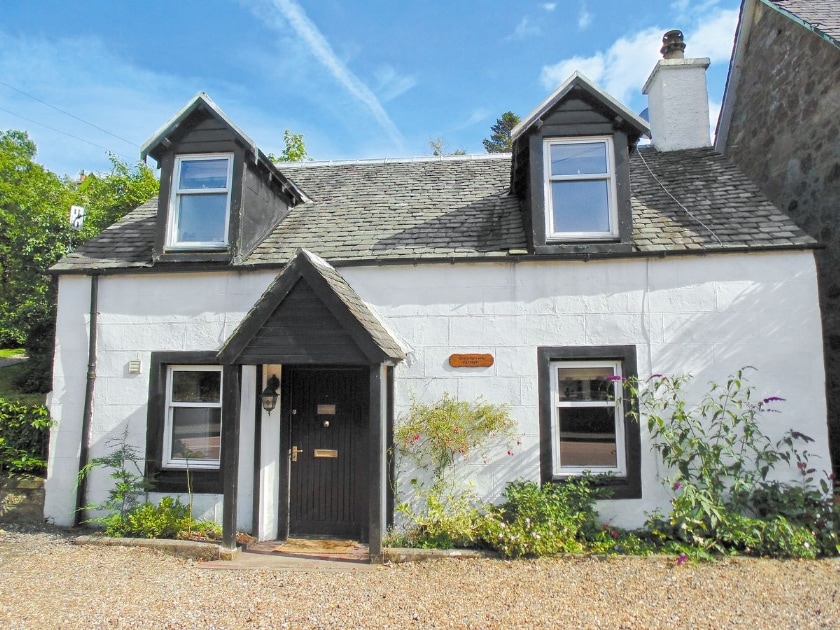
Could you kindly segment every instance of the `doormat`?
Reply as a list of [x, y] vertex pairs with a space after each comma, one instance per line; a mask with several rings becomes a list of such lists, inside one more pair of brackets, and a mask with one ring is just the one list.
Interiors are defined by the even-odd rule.
[[275, 551], [282, 553], [293, 554], [336, 555], [350, 555], [359, 552], [362, 547], [358, 542], [350, 540], [318, 539], [294, 539], [290, 538], [283, 543], [276, 547]]

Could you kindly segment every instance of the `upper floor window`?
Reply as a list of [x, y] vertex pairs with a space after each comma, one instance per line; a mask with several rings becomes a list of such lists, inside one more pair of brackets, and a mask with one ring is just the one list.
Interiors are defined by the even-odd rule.
[[544, 141], [546, 216], [546, 230], [547, 240], [568, 240], [618, 238], [618, 227], [613, 138], [601, 136], [566, 139], [548, 139]]
[[175, 160], [167, 241], [167, 246], [177, 248], [226, 248], [228, 244], [228, 232], [233, 158], [230, 154], [180, 155]]

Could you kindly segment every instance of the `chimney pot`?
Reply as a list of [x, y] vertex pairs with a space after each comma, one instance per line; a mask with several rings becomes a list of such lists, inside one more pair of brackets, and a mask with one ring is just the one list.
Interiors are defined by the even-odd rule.
[[673, 29], [665, 33], [662, 39], [663, 45], [660, 50], [664, 59], [680, 59], [684, 58], [684, 51], [686, 46], [684, 42], [684, 36], [681, 30], [677, 29]]

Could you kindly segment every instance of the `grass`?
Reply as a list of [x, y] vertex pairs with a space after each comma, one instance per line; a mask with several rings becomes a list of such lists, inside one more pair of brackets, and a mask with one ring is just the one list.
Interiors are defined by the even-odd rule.
[[19, 357], [24, 356], [25, 352], [23, 348], [2, 348], [0, 351], [0, 359], [5, 358]]

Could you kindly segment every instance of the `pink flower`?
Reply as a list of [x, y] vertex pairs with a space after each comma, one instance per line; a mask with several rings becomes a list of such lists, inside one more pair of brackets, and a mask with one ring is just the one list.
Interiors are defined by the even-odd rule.
[[513, 454], [514, 454], [512, 450], [508, 450], [507, 452], [508, 456], [513, 456]]
[[680, 481], [676, 481], [673, 485], [673, 490], [676, 491], [680, 490], [681, 489], [683, 485]]
[[611, 536], [615, 539], [617, 539], [619, 536], [620, 535], [618, 531], [614, 530], [613, 529], [610, 533]]

